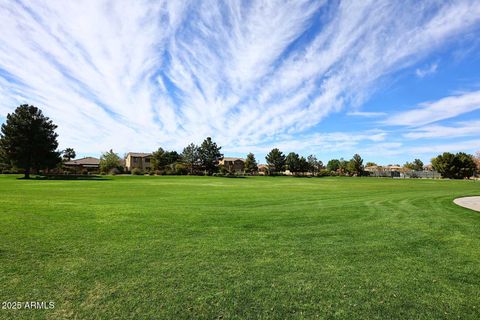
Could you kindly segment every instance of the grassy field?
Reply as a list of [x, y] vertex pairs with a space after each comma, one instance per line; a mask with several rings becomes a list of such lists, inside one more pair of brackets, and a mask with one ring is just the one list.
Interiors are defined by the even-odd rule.
[[0, 176], [0, 301], [53, 301], [56, 308], [47, 310], [0, 310], [0, 319], [64, 319], [161, 319], [264, 318], [281, 319], [304, 318], [385, 319], [480, 319], [480, 213], [453, 205], [454, 197], [480, 194], [480, 183], [465, 181], [402, 180], [365, 178], [314, 178], [262, 177], [235, 179], [212, 177], [116, 177], [98, 181], [65, 181], [17, 180], [15, 176]]

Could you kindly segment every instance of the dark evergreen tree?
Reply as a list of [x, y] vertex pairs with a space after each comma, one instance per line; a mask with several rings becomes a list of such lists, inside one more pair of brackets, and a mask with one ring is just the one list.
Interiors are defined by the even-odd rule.
[[266, 159], [268, 167], [270, 172], [281, 172], [285, 170], [285, 156], [278, 148], [274, 148], [267, 154]]
[[1, 147], [4, 151], [7, 159], [15, 166], [24, 170], [25, 178], [29, 178], [32, 169], [37, 170], [50, 168], [54, 168], [61, 160], [59, 151], [57, 151], [58, 145], [57, 139], [58, 135], [55, 131], [57, 127], [48, 117], [45, 117], [40, 109], [29, 105], [25, 104], [20, 106], [12, 113], [7, 115], [6, 122], [1, 126], [0, 143]]
[[190, 173], [191, 175], [194, 171], [195, 167], [199, 164], [199, 147], [192, 143], [191, 144], [184, 148], [182, 153], [180, 157], [181, 157], [182, 162], [184, 162], [189, 168]]
[[220, 151], [222, 147], [218, 147], [216, 143], [212, 141], [211, 137], [207, 137], [200, 146], [199, 151], [199, 159], [202, 166], [208, 175], [210, 175], [218, 170], [219, 161], [223, 159], [223, 155]]
[[175, 151], [165, 151], [164, 149], [160, 148], [157, 151], [153, 152], [152, 157], [152, 165], [155, 170], [158, 170], [165, 169], [165, 167], [171, 165], [175, 163], [180, 160], [180, 155]]
[[304, 174], [310, 171], [310, 167], [309, 163], [305, 157], [301, 156], [299, 159], [298, 168], [300, 173]]
[[285, 163], [288, 169], [291, 173], [295, 175], [299, 172], [300, 172], [300, 157], [297, 153], [291, 152], [286, 156], [285, 161]]
[[249, 153], [247, 156], [247, 157], [244, 164], [244, 168], [245, 172], [250, 173], [248, 174], [253, 174], [258, 171], [258, 166], [255, 157], [253, 153]]
[[364, 171], [363, 160], [359, 154], [355, 154], [349, 162], [348, 165], [348, 169], [347, 171], [358, 176], [362, 175], [363, 171]]

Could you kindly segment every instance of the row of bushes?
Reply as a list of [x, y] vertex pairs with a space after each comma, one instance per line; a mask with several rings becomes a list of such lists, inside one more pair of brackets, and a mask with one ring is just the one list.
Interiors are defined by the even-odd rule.
[[219, 172], [217, 173], [213, 173], [212, 176], [220, 177], [235, 178], [243, 178], [249, 175], [246, 174], [240, 173], [233, 173], [227, 172], [225, 173]]

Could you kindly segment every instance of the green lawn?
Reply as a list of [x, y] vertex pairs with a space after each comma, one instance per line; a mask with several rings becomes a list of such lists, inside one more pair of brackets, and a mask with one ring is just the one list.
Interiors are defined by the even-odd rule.
[[209, 177], [116, 177], [101, 181], [67, 181], [17, 180], [15, 176], [0, 176], [0, 301], [54, 301], [56, 308], [48, 310], [0, 310], [0, 319], [64, 319], [162, 319], [265, 318], [280, 319], [303, 318], [386, 319], [480, 319], [480, 214], [454, 205], [451, 201], [457, 196], [480, 195], [480, 182], [463, 181], [403, 180], [367, 178], [317, 178], [259, 177], [240, 179]]

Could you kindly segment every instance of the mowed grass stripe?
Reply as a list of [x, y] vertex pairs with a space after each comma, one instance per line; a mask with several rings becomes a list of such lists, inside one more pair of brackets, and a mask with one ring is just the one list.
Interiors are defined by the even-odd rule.
[[0, 176], [0, 273], [2, 301], [51, 300], [56, 302], [56, 309], [41, 311], [1, 311], [0, 318], [110, 318], [333, 318], [357, 319], [440, 318], [478, 318], [480, 278], [480, 214], [454, 205], [454, 197], [480, 194], [480, 184], [469, 181], [406, 180], [363, 178], [319, 178], [257, 177], [241, 179], [206, 177], [117, 177], [102, 181], [24, 181], [12, 176]]

